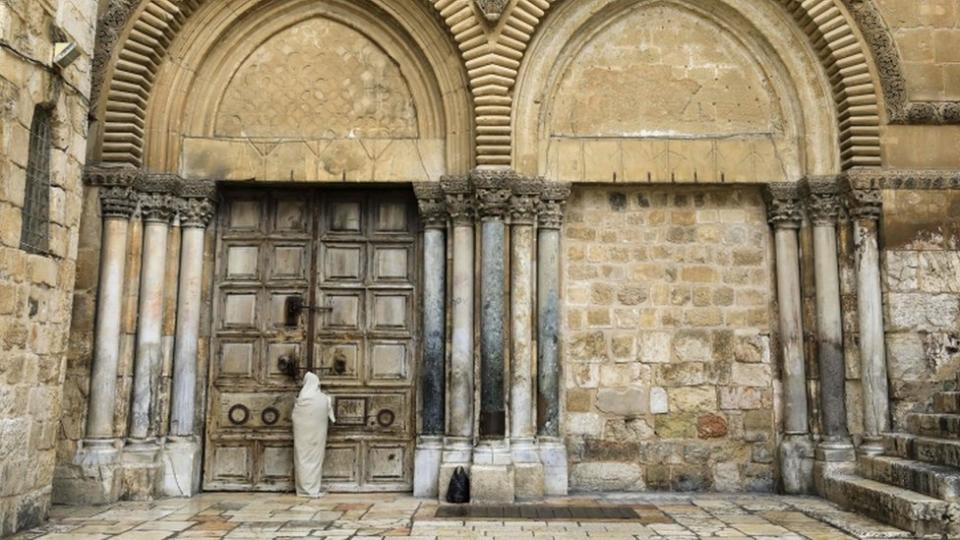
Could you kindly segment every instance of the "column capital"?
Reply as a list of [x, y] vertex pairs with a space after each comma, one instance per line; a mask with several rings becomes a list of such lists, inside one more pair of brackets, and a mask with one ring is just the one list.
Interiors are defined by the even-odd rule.
[[473, 221], [475, 214], [475, 207], [476, 203], [473, 184], [469, 176], [445, 176], [441, 178], [441, 186], [444, 193], [447, 210], [454, 225], [469, 225]]
[[527, 225], [532, 225], [536, 223], [540, 207], [540, 202], [544, 183], [542, 178], [532, 178], [526, 177], [521, 179], [512, 186], [512, 194], [510, 202], [510, 211], [511, 219], [514, 224]]
[[101, 186], [99, 195], [101, 204], [101, 214], [104, 219], [111, 218], [129, 219], [133, 215], [137, 205], [137, 201], [131, 188], [126, 186], [112, 185], [114, 186]]
[[181, 178], [175, 174], [145, 174], [139, 180], [136, 187], [139, 194], [140, 209], [144, 221], [169, 223], [176, 215], [179, 209], [179, 201], [175, 195], [181, 183]]
[[803, 213], [800, 184], [795, 182], [789, 183], [774, 183], [766, 185], [764, 189], [764, 196], [767, 206], [769, 224], [776, 228], [785, 228], [798, 229], [802, 221]]
[[882, 189], [885, 177], [883, 171], [878, 169], [856, 168], [843, 173], [842, 184], [845, 205], [852, 218], [859, 220], [878, 221], [882, 215]]
[[434, 182], [417, 182], [413, 185], [418, 204], [421, 220], [425, 228], [445, 228], [447, 220], [447, 211], [444, 191], [440, 183]]
[[89, 165], [84, 168], [83, 175], [84, 183], [90, 186], [100, 187], [117, 186], [135, 186], [143, 176], [143, 171], [134, 167], [124, 166]]
[[182, 180], [179, 184], [177, 191], [179, 198], [178, 204], [182, 227], [205, 228], [212, 221], [216, 207], [216, 183], [208, 180]]
[[482, 218], [503, 218], [507, 212], [511, 196], [511, 188], [519, 179], [516, 173], [510, 169], [477, 169], [471, 175], [476, 190], [477, 202], [477, 210]]
[[811, 220], [815, 225], [832, 225], [836, 223], [840, 210], [839, 186], [837, 177], [831, 176], [822, 176], [820, 177], [809, 177], [804, 182], [804, 187], [807, 210]]
[[539, 219], [539, 227], [547, 229], [558, 229], [562, 226], [565, 208], [566, 203], [571, 193], [571, 184], [552, 182], [547, 181], [543, 183], [543, 188], [541, 192], [540, 209], [538, 217]]

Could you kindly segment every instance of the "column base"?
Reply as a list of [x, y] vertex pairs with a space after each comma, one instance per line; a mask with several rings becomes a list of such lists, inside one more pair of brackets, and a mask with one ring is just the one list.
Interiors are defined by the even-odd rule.
[[511, 503], [515, 502], [516, 483], [514, 467], [509, 443], [505, 440], [487, 440], [482, 442], [474, 449], [473, 462], [470, 475], [471, 481], [471, 503], [482, 504], [492, 504]]
[[121, 498], [121, 466], [119, 462], [120, 454], [118, 449], [119, 440], [83, 440], [72, 464], [67, 464], [56, 466], [51, 493], [53, 504], [80, 505], [103, 505], [115, 503]]
[[882, 455], [885, 451], [885, 449], [882, 438], [878, 437], [869, 437], [865, 436], [859, 447], [856, 449], [856, 453], [861, 456], [877, 456]]
[[549, 437], [542, 437], [537, 440], [540, 459], [543, 466], [544, 482], [544, 496], [566, 496], [569, 490], [568, 477], [568, 464], [566, 447], [559, 438]]
[[835, 440], [824, 440], [819, 443], [816, 448], [815, 457], [817, 461], [831, 463], [854, 462], [856, 459], [854, 448], [850, 439], [837, 439]]
[[200, 492], [200, 486], [202, 461], [201, 445], [192, 438], [169, 438], [163, 448], [162, 453], [162, 494], [167, 497], [192, 497]]
[[438, 485], [438, 499], [442, 502], [446, 502], [446, 497], [450, 482], [455, 470], [459, 467], [463, 467], [469, 475], [470, 473], [473, 450], [472, 440], [468, 438], [452, 437], [444, 438], [442, 455], [442, 459], [439, 472]]
[[785, 493], [794, 495], [813, 494], [814, 490], [813, 472], [814, 458], [814, 447], [809, 434], [787, 434], [780, 444], [779, 451], [781, 474]]
[[520, 439], [511, 439], [511, 454], [514, 465], [515, 475], [515, 496], [517, 500], [523, 500], [527, 501], [544, 499], [544, 470], [535, 440], [531, 438], [522, 438]]
[[122, 476], [122, 490], [121, 495], [125, 500], [140, 501], [147, 501], [156, 499], [161, 490], [162, 480], [162, 466], [160, 460], [161, 448], [157, 441], [131, 441], [124, 449], [121, 460]]
[[439, 477], [443, 451], [443, 441], [441, 436], [424, 436], [419, 439], [415, 452], [414, 463], [414, 482], [413, 493], [415, 497], [430, 498], [436, 498], [439, 494]]

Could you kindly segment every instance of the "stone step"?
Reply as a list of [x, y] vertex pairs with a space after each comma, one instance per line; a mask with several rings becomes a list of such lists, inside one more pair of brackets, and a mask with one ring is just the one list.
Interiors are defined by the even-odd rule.
[[934, 412], [939, 413], [957, 414], [960, 413], [960, 391], [951, 391], [947, 392], [939, 392], [933, 396], [933, 408]]
[[918, 536], [937, 535], [956, 536], [960, 530], [960, 524], [952, 521], [960, 510], [956, 504], [931, 497], [909, 490], [850, 474], [832, 474], [824, 477], [824, 489], [828, 499], [846, 509], [852, 510], [877, 520], [910, 532]]
[[896, 486], [947, 501], [957, 501], [960, 497], [960, 470], [950, 467], [898, 457], [884, 456], [863, 456], [858, 463], [858, 472], [865, 478]]
[[903, 433], [890, 433], [884, 435], [885, 455], [920, 461], [955, 468], [960, 472], [960, 440], [916, 436]]
[[932, 413], [911, 413], [906, 415], [906, 423], [909, 433], [921, 436], [956, 439], [960, 438], [960, 414]]

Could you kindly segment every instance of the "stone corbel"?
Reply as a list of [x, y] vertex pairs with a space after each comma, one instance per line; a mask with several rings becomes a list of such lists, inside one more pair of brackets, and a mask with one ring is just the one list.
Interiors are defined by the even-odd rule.
[[487, 20], [491, 22], [495, 22], [500, 19], [500, 18], [505, 11], [510, 0], [474, 0], [479, 9]]

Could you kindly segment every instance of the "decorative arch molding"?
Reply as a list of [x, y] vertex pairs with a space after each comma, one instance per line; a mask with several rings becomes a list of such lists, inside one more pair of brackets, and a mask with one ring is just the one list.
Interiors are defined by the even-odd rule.
[[[146, 155], [157, 145], [147, 140], [158, 126], [151, 118], [150, 110], [157, 110], [152, 95], [156, 92], [184, 92], [184, 88], [172, 88], [158, 84], [173, 72], [183, 72], [180, 43], [184, 39], [206, 46], [216, 46], [216, 40], [197, 38], [206, 30], [195, 28], [213, 21], [222, 23], [230, 18], [217, 17], [218, 12], [236, 12], [238, 7], [211, 0], [118, 0], [109, 7], [98, 28], [98, 56], [95, 66], [98, 84], [98, 117], [102, 119], [98, 149], [100, 162], [137, 167], [146, 167]], [[466, 74], [459, 62], [450, 62], [457, 50], [444, 25], [427, 1], [395, 3], [381, 0], [367, 0], [361, 4], [345, 3], [344, 8], [360, 14], [369, 5], [371, 25], [385, 25], [391, 19], [398, 29], [389, 40], [400, 36], [405, 40], [406, 58], [418, 57], [420, 64], [415, 68], [431, 76], [429, 94], [435, 97], [429, 105], [439, 110], [422, 112], [432, 118], [440, 118], [444, 125], [440, 129], [446, 136], [447, 171], [454, 173], [469, 170], [473, 162], [473, 126]], [[251, 13], [273, 1], [246, 0], [242, 6]], [[209, 51], [189, 51], [194, 61], [203, 58]], [[231, 29], [228, 25], [203, 28], [226, 32]], [[171, 160], [168, 155], [165, 159], [168, 167]]]

